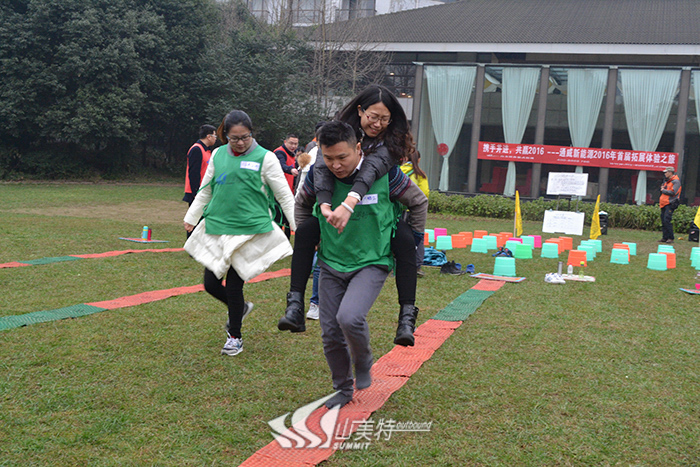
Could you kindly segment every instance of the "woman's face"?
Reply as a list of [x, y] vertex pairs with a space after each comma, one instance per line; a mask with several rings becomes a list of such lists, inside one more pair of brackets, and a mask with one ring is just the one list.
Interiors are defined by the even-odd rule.
[[358, 106], [358, 113], [360, 117], [360, 126], [366, 135], [371, 138], [375, 138], [384, 132], [390, 123], [391, 121], [391, 113], [387, 107], [381, 102], [379, 102], [368, 106], [365, 110]]
[[253, 139], [251, 130], [242, 125], [235, 125], [229, 129], [227, 135], [229, 147], [236, 153], [243, 153], [249, 149], [252, 144]]

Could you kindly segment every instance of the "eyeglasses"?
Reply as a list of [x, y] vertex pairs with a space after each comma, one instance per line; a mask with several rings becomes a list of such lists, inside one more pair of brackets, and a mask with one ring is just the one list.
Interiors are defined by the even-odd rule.
[[384, 125], [387, 125], [391, 123], [391, 118], [386, 116], [384, 117], [380, 117], [380, 116], [376, 114], [368, 113], [363, 109], [363, 113], [367, 118], [370, 123], [374, 123], [379, 122]]
[[239, 136], [241, 137], [233, 136], [227, 136], [228, 141], [235, 144], [236, 143], [240, 141], [244, 142], [248, 141], [251, 137], [253, 133], [248, 133], [247, 135]]

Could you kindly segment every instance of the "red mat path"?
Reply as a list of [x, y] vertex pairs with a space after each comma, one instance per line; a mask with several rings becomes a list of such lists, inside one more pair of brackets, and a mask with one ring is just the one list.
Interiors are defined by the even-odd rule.
[[76, 255], [69, 255], [79, 258], [88, 259], [117, 256], [125, 254], [133, 253], [154, 252], [175, 252], [184, 251], [184, 248], [164, 248], [162, 249], [132, 249], [126, 250], [112, 251], [101, 253], [90, 254]]
[[[130, 296], [126, 296], [111, 300], [97, 302], [85, 303], [88, 305], [104, 308], [109, 310], [133, 306], [169, 298], [175, 296], [204, 291], [203, 284], [181, 287], [140, 293]], [[253, 283], [275, 278], [287, 276], [291, 275], [291, 269], [287, 268], [274, 271], [262, 273], [246, 283]]]
[[[335, 451], [336, 444], [346, 440], [348, 435], [354, 433], [363, 421], [368, 420], [372, 413], [382, 407], [392, 394], [403, 386], [411, 375], [415, 373], [452, 334], [463, 323], [460, 321], [445, 321], [430, 319], [415, 330], [415, 347], [406, 347], [396, 346], [376, 362], [371, 369], [372, 385], [367, 389], [356, 392], [353, 400], [339, 411], [335, 426], [351, 427], [342, 433], [346, 438], [338, 437], [335, 428], [333, 440], [324, 448], [283, 448], [275, 439], [262, 448], [242, 463], [241, 467], [304, 467], [313, 466], [329, 458]], [[305, 424], [309, 431], [321, 438], [325, 437], [324, 431], [321, 427], [321, 420], [330, 410], [322, 405], [307, 418]], [[480, 280], [472, 289], [495, 291], [504, 285], [504, 281]]]
[[[184, 251], [184, 248], [166, 248], [162, 249], [135, 249], [112, 251], [100, 253], [75, 255], [68, 255], [67, 258], [74, 258], [89, 259], [110, 257], [133, 253], [137, 253], [150, 252], [154, 253], [167, 252], [175, 252]], [[12, 261], [14, 262], [0, 263], [0, 269], [5, 268], [11, 268], [28, 266], [32, 266], [34, 264], [18, 261]]]

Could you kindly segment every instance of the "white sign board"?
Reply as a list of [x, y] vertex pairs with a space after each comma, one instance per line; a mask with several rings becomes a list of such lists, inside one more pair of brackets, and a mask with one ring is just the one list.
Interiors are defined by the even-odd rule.
[[584, 221], [585, 213], [581, 212], [559, 211], [547, 210], [544, 214], [544, 220], [542, 230], [548, 233], [561, 233], [581, 236], [583, 232]]
[[586, 196], [588, 181], [588, 173], [576, 173], [568, 172], [562, 173], [550, 172], [548, 177], [547, 192], [548, 195], [567, 195]]

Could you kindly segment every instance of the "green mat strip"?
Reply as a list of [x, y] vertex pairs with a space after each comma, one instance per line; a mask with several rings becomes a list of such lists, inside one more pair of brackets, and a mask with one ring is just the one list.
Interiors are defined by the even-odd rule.
[[47, 257], [34, 260], [22, 261], [18, 261], [19, 263], [35, 265], [41, 265], [59, 262], [72, 261], [82, 259], [72, 256], [63, 256], [59, 257]]
[[432, 319], [447, 321], [464, 321], [469, 316], [489, 297], [495, 292], [489, 291], [469, 289], [435, 315]]
[[73, 318], [105, 311], [108, 309], [85, 304], [79, 304], [67, 307], [51, 310], [33, 312], [21, 315], [0, 317], [0, 331], [16, 328], [32, 324], [68, 318]]

